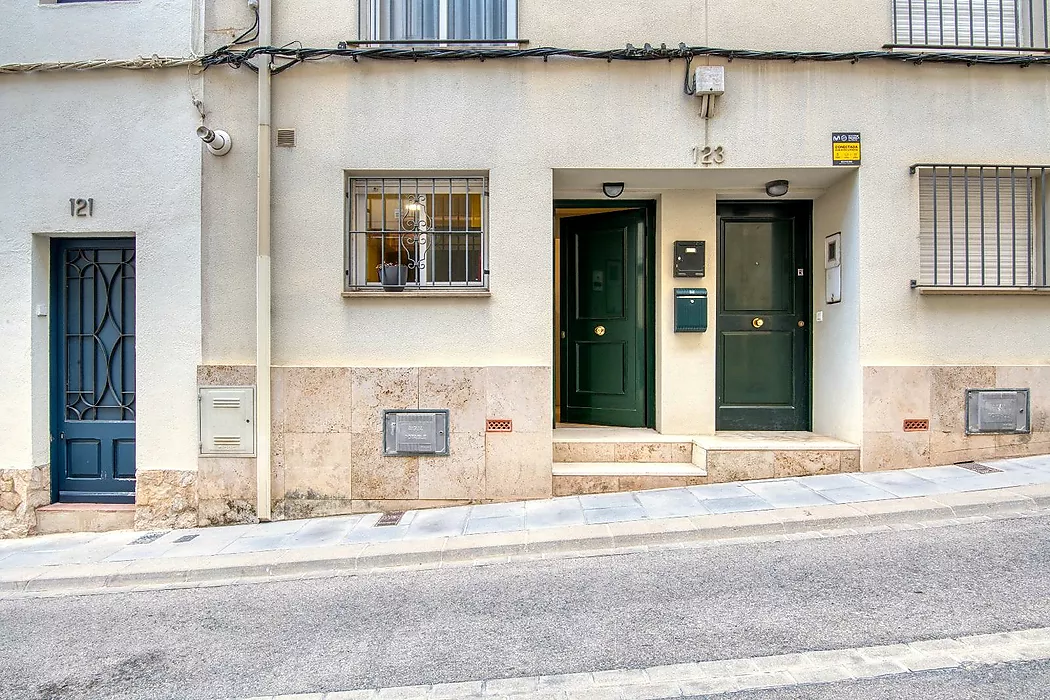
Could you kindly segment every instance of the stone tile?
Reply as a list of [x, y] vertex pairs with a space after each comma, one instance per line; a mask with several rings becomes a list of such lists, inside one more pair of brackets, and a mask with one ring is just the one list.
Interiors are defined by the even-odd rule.
[[379, 431], [352, 435], [351, 448], [352, 495], [355, 500], [419, 499], [419, 457], [387, 457], [382, 455], [382, 435]]
[[638, 505], [638, 501], [635, 499], [634, 494], [628, 493], [617, 493], [613, 494], [585, 495], [580, 497], [579, 500], [584, 509], [592, 509], [634, 507]]
[[713, 483], [731, 482], [755, 479], [763, 479], [774, 478], [774, 451], [737, 451], [713, 450], [707, 452], [707, 470], [709, 480]]
[[843, 473], [857, 472], [861, 471], [860, 450], [849, 450], [840, 452], [840, 471]]
[[274, 407], [279, 413], [276, 422], [280, 427], [280, 432], [309, 433], [342, 432], [347, 433], [351, 431], [351, 395], [350, 372], [349, 368], [331, 367], [287, 367], [282, 370], [282, 389], [280, 399]]
[[1034, 432], [1029, 434], [1015, 435], [996, 435], [997, 454], [1001, 456], [1016, 456], [1020, 457], [1050, 453], [1050, 432]]
[[895, 498], [894, 494], [872, 486], [861, 486], [863, 487], [851, 488], [831, 489], [821, 492], [822, 496], [835, 503], [847, 503], [864, 502], [880, 500], [885, 500]]
[[978, 461], [984, 459], [994, 459], [999, 453], [999, 449], [995, 435], [979, 435], [967, 436], [961, 433], [930, 431], [930, 464], [952, 464], [965, 461]]
[[[664, 476], [620, 476], [619, 481], [619, 490], [624, 491], [639, 491], [678, 488], [693, 485], [695, 480], [688, 477]], [[706, 477], [703, 477], [701, 483], [706, 482]]]
[[354, 368], [350, 371], [352, 388], [351, 407], [352, 433], [383, 433], [382, 410], [387, 409], [414, 409], [419, 407], [419, 371], [415, 368]]
[[470, 505], [470, 500], [430, 500], [408, 499], [354, 499], [352, 513], [363, 513], [372, 514], [396, 511], [416, 511], [434, 508], [440, 508]]
[[755, 495], [741, 497], [723, 498], [708, 500], [704, 502], [705, 507], [709, 509], [712, 514], [721, 514], [743, 512], [772, 510], [773, 506], [764, 500]]
[[362, 516], [320, 518], [309, 521], [300, 529], [289, 537], [289, 544], [296, 546], [322, 546], [339, 544], [361, 520]]
[[996, 388], [996, 368], [991, 366], [936, 366], [931, 368], [931, 404], [930, 427], [931, 431], [955, 432], [961, 435], [965, 429], [964, 413], [965, 409], [965, 390], [972, 388]]
[[578, 498], [561, 498], [549, 500], [529, 502], [525, 504], [526, 518], [526, 525], [529, 529], [536, 527], [550, 527], [580, 525], [585, 523], [582, 506]]
[[486, 417], [486, 389], [484, 369], [477, 367], [423, 367], [418, 370], [419, 393], [418, 404], [420, 408], [450, 409], [450, 432], [484, 433]]
[[746, 497], [752, 496], [754, 494], [741, 485], [731, 484], [711, 484], [709, 485], [690, 487], [688, 490], [696, 497], [702, 500], [711, 499]]
[[512, 500], [551, 497], [552, 490], [551, 436], [549, 431], [538, 433], [487, 433], [485, 441], [486, 461], [486, 498]]
[[452, 508], [421, 511], [417, 513], [409, 526], [408, 537], [415, 538], [447, 537], [461, 535], [469, 515], [469, 507]]
[[553, 476], [553, 496], [567, 496], [616, 492], [620, 490], [618, 477], [612, 476]]
[[931, 380], [929, 367], [895, 366], [880, 366], [876, 367], [864, 367], [862, 388], [864, 405], [862, 422], [864, 432], [900, 432], [905, 419], [930, 417]]
[[203, 499], [240, 499], [254, 502], [256, 495], [256, 462], [254, 458], [218, 458], [199, 458], [197, 478], [198, 498]]
[[136, 471], [135, 529], [169, 529], [194, 527], [198, 525], [196, 471], [164, 470], [148, 470], [140, 468]]
[[287, 433], [283, 435], [284, 451], [285, 499], [301, 499], [322, 500], [327, 498], [350, 499], [352, 494], [352, 436], [345, 433]]
[[346, 515], [354, 512], [352, 499], [346, 498], [328, 498], [324, 499], [291, 498], [278, 501], [275, 507], [275, 513], [279, 513], [282, 518], [288, 519], [319, 518], [333, 516]]
[[647, 519], [646, 511], [638, 504], [632, 506], [592, 509], [584, 508], [584, 516], [587, 523], [594, 524], [642, 520]]
[[470, 517], [478, 519], [500, 517], [524, 517], [525, 511], [525, 502], [508, 502], [506, 503], [496, 503], [477, 505], [473, 506]]
[[666, 463], [673, 462], [675, 458], [675, 452], [671, 443], [659, 443], [625, 442], [614, 444], [614, 461], [632, 463]]
[[838, 488], [859, 487], [865, 484], [857, 479], [858, 475], [844, 475], [822, 475], [797, 478], [797, 483], [817, 492]]
[[894, 472], [880, 472], [856, 475], [856, 479], [864, 483], [889, 492], [899, 497], [904, 498], [934, 495], [947, 492], [951, 489], [945, 485], [921, 478], [907, 471], [898, 471]]
[[759, 497], [778, 508], [783, 508], [828, 505], [831, 501], [814, 491], [794, 481], [771, 481], [769, 482], [758, 482], [748, 485], [747, 488]]
[[474, 534], [497, 533], [517, 531], [525, 529], [525, 520], [524, 511], [520, 515], [514, 516], [501, 516], [482, 518], [478, 518], [472, 517], [468, 520], [464, 529], [464, 534]]
[[642, 505], [650, 518], [660, 518], [683, 517], [706, 514], [711, 512], [702, 502], [686, 488], [644, 492], [635, 494], [636, 498]]
[[[515, 432], [546, 432], [551, 428], [553, 410], [551, 368], [544, 366], [494, 366], [485, 368], [486, 417], [512, 419]], [[548, 454], [551, 447], [548, 442]]]
[[837, 473], [841, 471], [841, 453], [836, 451], [791, 450], [774, 452], [774, 476], [778, 478], [796, 476], [804, 476]]
[[198, 365], [197, 370], [197, 386], [254, 386], [256, 374], [254, 365]]
[[596, 463], [606, 463], [615, 461], [615, 443], [608, 442], [604, 443], [594, 442], [554, 442], [553, 447], [553, 461], [565, 463], [579, 462]]
[[424, 499], [479, 499], [485, 497], [485, 473], [486, 465], [485, 432], [475, 433], [453, 433], [450, 437], [450, 454], [446, 456], [419, 456], [419, 498]]
[[1050, 366], [1005, 366], [996, 368], [996, 388], [1015, 389], [1029, 388], [1031, 401], [1031, 427], [1034, 432], [1050, 433]]
[[887, 433], [864, 433], [861, 455], [861, 467], [863, 472], [913, 468], [930, 465], [930, 432], [901, 433]]
[[285, 480], [284, 433], [272, 433], [271, 438], [271, 498], [275, 501], [283, 499], [285, 492]]

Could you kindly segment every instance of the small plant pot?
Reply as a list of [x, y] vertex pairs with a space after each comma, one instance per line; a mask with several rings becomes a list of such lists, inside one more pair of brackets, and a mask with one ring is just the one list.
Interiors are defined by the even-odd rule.
[[385, 265], [379, 268], [379, 273], [380, 281], [385, 291], [396, 292], [404, 291], [407, 282], [408, 272], [408, 267], [405, 265]]

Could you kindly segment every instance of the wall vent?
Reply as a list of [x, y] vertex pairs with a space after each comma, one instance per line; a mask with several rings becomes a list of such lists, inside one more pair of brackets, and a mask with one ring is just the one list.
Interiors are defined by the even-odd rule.
[[486, 419], [486, 432], [499, 433], [508, 433], [513, 431], [512, 419]]
[[903, 422], [903, 432], [914, 432], [929, 431], [929, 419], [905, 419]]
[[276, 144], [280, 147], [294, 147], [296, 144], [296, 134], [295, 129], [285, 128], [277, 128]]

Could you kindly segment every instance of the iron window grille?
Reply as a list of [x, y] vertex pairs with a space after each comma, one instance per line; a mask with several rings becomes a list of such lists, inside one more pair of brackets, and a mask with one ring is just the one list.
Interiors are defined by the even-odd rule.
[[365, 41], [374, 42], [412, 43], [429, 42], [439, 45], [443, 42], [455, 43], [515, 43], [517, 31], [517, 0], [360, 0], [359, 11], [360, 38]]
[[1048, 10], [1048, 0], [893, 0], [893, 43], [888, 47], [913, 48], [967, 49], [984, 49], [1026, 51], [1050, 51], [1050, 14]]
[[379, 177], [348, 177], [349, 221], [347, 243], [347, 290], [384, 289], [384, 268], [390, 285], [390, 272], [409, 290], [487, 290], [489, 281], [488, 258], [488, 179], [484, 176], [447, 177]]
[[911, 173], [919, 175], [920, 255], [920, 277], [913, 285], [923, 287], [1048, 288], [1047, 214], [1048, 204], [1048, 166], [918, 164], [911, 167]]

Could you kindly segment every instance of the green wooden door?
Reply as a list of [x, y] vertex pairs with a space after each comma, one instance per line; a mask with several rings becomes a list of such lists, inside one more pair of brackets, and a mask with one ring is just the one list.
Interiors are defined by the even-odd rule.
[[565, 335], [563, 342], [562, 395], [561, 418], [563, 422], [635, 427], [646, 427], [646, 339], [645, 211], [633, 211], [567, 217], [561, 223], [562, 290], [563, 294], [562, 329]]
[[716, 430], [810, 430], [810, 333], [809, 320], [810, 298], [809, 265], [811, 204], [807, 202], [789, 202], [772, 204], [723, 203], [718, 206], [719, 226], [716, 386]]

